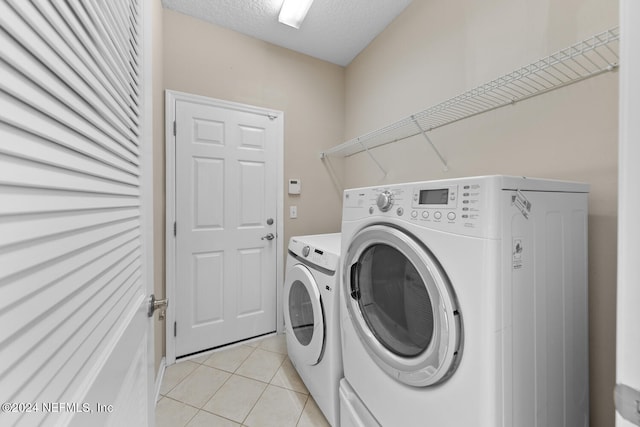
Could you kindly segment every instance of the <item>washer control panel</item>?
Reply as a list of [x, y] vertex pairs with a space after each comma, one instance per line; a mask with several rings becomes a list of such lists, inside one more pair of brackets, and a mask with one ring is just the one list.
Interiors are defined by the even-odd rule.
[[411, 210], [410, 215], [411, 219], [422, 221], [445, 222], [454, 222], [459, 219], [458, 207], [459, 203], [459, 185], [449, 185], [425, 184], [421, 185], [419, 184], [414, 185], [412, 189]]
[[[386, 187], [372, 187], [348, 191], [345, 198], [345, 212], [349, 218], [352, 214], [357, 215], [357, 211], [364, 211], [370, 216], [381, 216], [406, 220], [421, 225], [449, 230], [461, 228], [469, 229], [480, 226], [483, 200], [483, 182], [464, 179], [457, 183], [434, 181], [430, 182], [399, 184]], [[356, 211], [350, 210], [356, 207]]]

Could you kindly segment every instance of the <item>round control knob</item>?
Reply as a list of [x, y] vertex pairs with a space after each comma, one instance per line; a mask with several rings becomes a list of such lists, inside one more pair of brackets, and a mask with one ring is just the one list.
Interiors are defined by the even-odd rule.
[[383, 212], [385, 212], [389, 210], [393, 205], [393, 198], [392, 194], [388, 191], [384, 191], [378, 195], [376, 203], [379, 209]]
[[304, 257], [307, 257], [309, 255], [310, 251], [310, 247], [308, 246], [304, 246], [302, 250], [302, 253]]
[[453, 212], [449, 212], [447, 215], [448, 219], [451, 220], [455, 220], [456, 216], [457, 215]]
[[411, 212], [411, 217], [413, 218], [417, 218], [418, 214], [418, 212], [414, 210], [414, 211]]
[[441, 212], [437, 211], [434, 214], [434, 218], [438, 220], [441, 219], [442, 215]]
[[422, 213], [422, 217], [426, 219], [429, 217], [429, 212], [427, 211], [423, 211]]

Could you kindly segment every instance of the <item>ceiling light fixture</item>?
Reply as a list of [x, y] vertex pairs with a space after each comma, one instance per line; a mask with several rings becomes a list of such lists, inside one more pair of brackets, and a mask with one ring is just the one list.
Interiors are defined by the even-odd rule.
[[297, 29], [299, 29], [301, 24], [305, 18], [308, 11], [313, 1], [314, 0], [284, 0], [278, 18], [279, 22]]

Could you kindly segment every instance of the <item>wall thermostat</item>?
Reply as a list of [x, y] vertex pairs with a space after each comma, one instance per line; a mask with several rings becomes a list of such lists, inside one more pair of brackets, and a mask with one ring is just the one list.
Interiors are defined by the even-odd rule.
[[289, 179], [289, 186], [288, 193], [291, 194], [300, 194], [301, 192], [301, 183], [300, 179]]

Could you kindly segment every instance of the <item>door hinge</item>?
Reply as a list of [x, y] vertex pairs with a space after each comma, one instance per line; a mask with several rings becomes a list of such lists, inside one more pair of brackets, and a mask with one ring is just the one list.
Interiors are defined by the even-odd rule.
[[178, 336], [177, 335], [177, 322], [174, 322], [174, 337]]
[[177, 128], [176, 121], [174, 121], [173, 124], [173, 135], [176, 136], [177, 134]]
[[637, 426], [640, 426], [640, 391], [624, 384], [616, 384], [614, 391], [614, 401], [616, 410], [622, 418]]
[[173, 228], [174, 237], [177, 236], [177, 222], [174, 221]]

